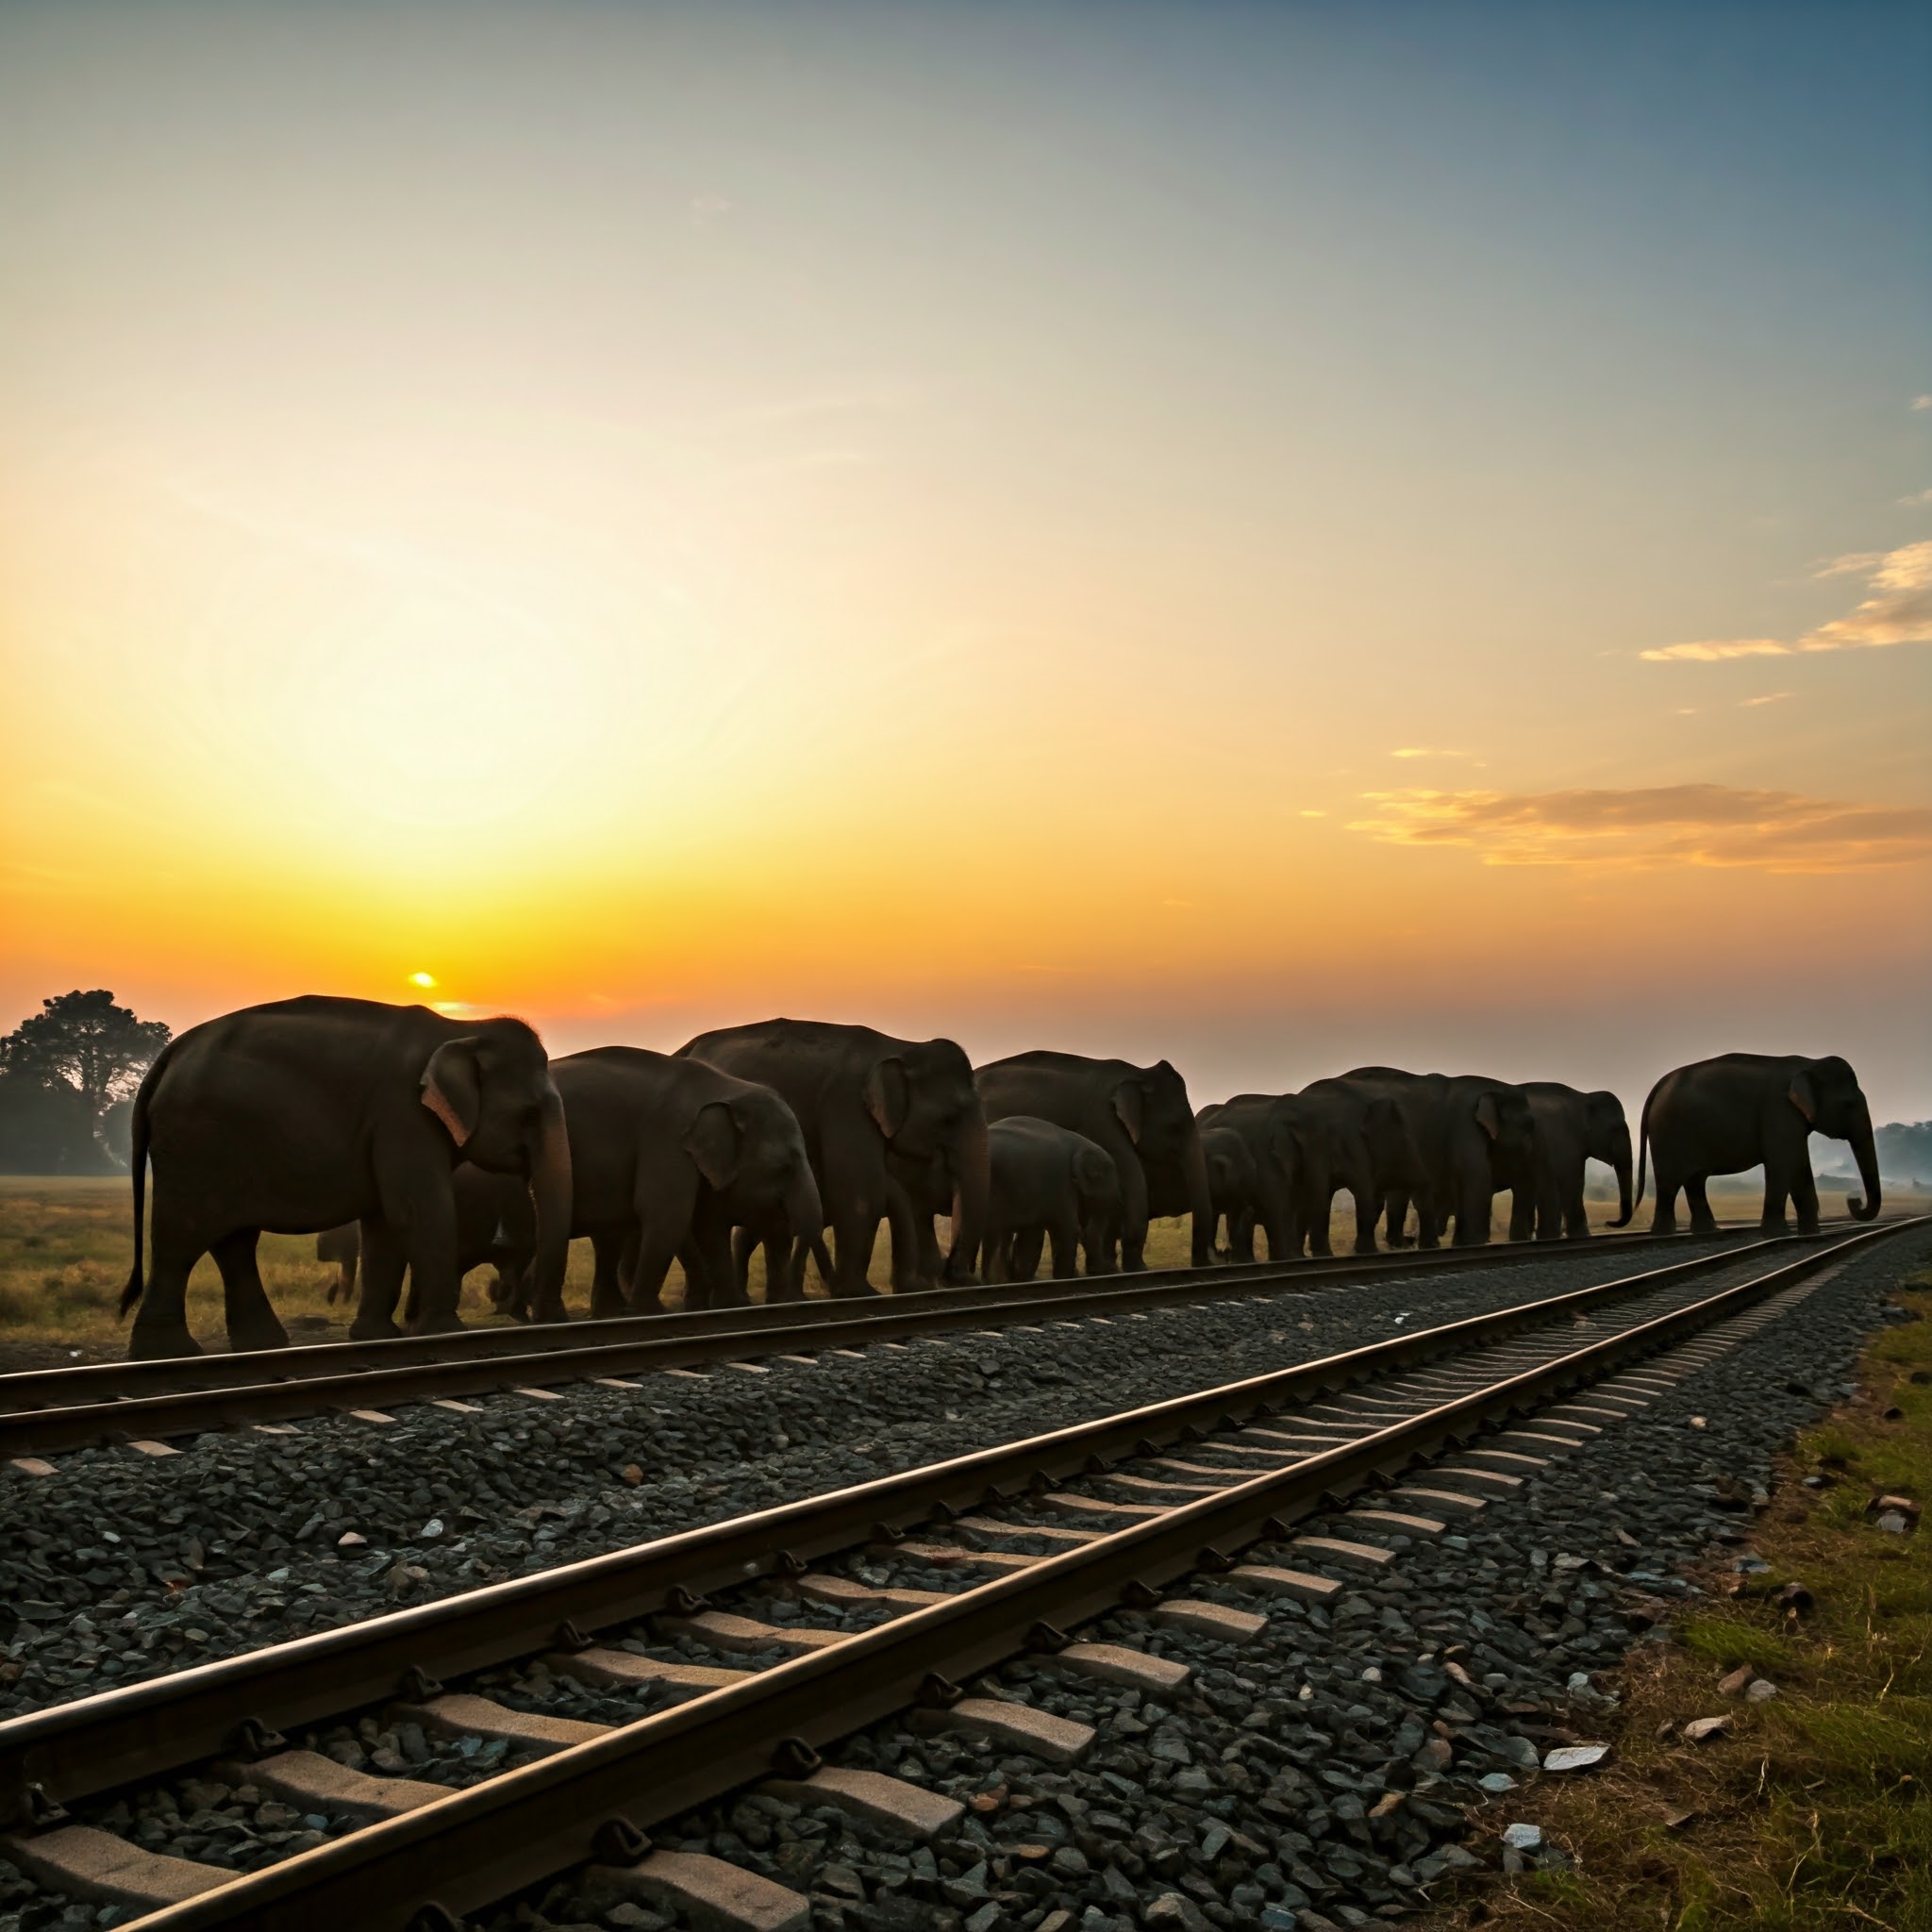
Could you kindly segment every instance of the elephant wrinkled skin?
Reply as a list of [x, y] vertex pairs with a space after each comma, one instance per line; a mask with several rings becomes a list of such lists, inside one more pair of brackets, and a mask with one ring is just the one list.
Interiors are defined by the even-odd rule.
[[974, 1076], [990, 1122], [1023, 1114], [1050, 1121], [1095, 1141], [1112, 1157], [1122, 1185], [1121, 1266], [1127, 1271], [1142, 1270], [1148, 1220], [1154, 1215], [1191, 1215], [1191, 1265], [1211, 1265], [1215, 1219], [1198, 1129], [1182, 1076], [1165, 1059], [1151, 1067], [1042, 1050], [1025, 1053], [981, 1067]]
[[1657, 1193], [1652, 1232], [1674, 1232], [1676, 1195], [1685, 1193], [1694, 1233], [1716, 1231], [1705, 1189], [1708, 1176], [1764, 1167], [1761, 1227], [1768, 1233], [1786, 1231], [1786, 1202], [1795, 1207], [1800, 1233], [1816, 1233], [1819, 1225], [1818, 1197], [1807, 1144], [1813, 1132], [1850, 1142], [1865, 1191], [1846, 1203], [1852, 1218], [1869, 1222], [1881, 1210], [1882, 1191], [1869, 1107], [1851, 1066], [1841, 1058], [1730, 1054], [1674, 1069], [1654, 1086], [1643, 1108], [1637, 1199], [1643, 1195], [1645, 1163], [1654, 1150]]
[[[839, 1297], [872, 1294], [868, 1273], [880, 1220], [891, 1217], [892, 1227], [892, 1285], [896, 1292], [933, 1283], [920, 1274], [912, 1190], [940, 1162], [951, 1191], [952, 1247], [942, 1271], [953, 1283], [973, 1281], [972, 1262], [983, 1239], [990, 1173], [986, 1121], [966, 1056], [952, 1041], [908, 1041], [854, 1025], [780, 1019], [700, 1035], [678, 1054], [776, 1091], [796, 1116], [821, 1196], [823, 1222], [834, 1230], [830, 1289]], [[792, 1283], [802, 1282], [807, 1242], [795, 1242], [785, 1267]]]
[[[459, 1160], [526, 1179], [534, 1197], [538, 1230], [534, 1274], [540, 1293], [559, 1291], [567, 1257], [571, 1174], [563, 1108], [537, 1033], [518, 1019], [453, 1020], [429, 1009], [325, 996], [306, 996], [226, 1014], [177, 1036], [158, 1057], [138, 1091], [131, 1122], [135, 1254], [121, 1308], [140, 1307], [129, 1341], [134, 1358], [199, 1353], [184, 1317], [188, 1275], [202, 1254], [212, 1252], [223, 1279], [228, 1336], [237, 1350], [286, 1345], [287, 1336], [265, 1295], [255, 1257], [261, 1231], [313, 1234], [357, 1220], [399, 1246], [415, 1278], [422, 1328], [460, 1327], [452, 1172]], [[153, 1273], [143, 1281], [143, 1193], [148, 1165], [153, 1164]]]

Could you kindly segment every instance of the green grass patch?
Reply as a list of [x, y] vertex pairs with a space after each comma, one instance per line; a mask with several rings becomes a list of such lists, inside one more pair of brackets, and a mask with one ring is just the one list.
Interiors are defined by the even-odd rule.
[[[1772, 1567], [1741, 1587], [1727, 1567], [1708, 1579], [1712, 1591], [1738, 1591], [1686, 1614], [1669, 1646], [1640, 1646], [1625, 1665], [1616, 1754], [1604, 1772], [1583, 1780], [1538, 1785], [1509, 1815], [1536, 1820], [1576, 1863], [1554, 1887], [1540, 1874], [1488, 1886], [1449, 1911], [1455, 1924], [1589, 1926], [1592, 1932], [1932, 1932], [1932, 1521], [1904, 1536], [1878, 1528], [1874, 1502], [1886, 1493], [1932, 1500], [1932, 1275], [1918, 1270], [1898, 1295], [1917, 1318], [1874, 1336], [1862, 1357], [1859, 1397], [1799, 1440], [1782, 1464], [1771, 1507], [1757, 1519], [1751, 1545]], [[1717, 1680], [1743, 1663], [1777, 1686], [1777, 1697], [1756, 1705], [1722, 1694]], [[1682, 1740], [1687, 1720], [1728, 1712], [1731, 1732], [1700, 1745]], [[1788, 1580], [1804, 1583], [1816, 1602], [1803, 1617], [1781, 1608], [1776, 1593]]]

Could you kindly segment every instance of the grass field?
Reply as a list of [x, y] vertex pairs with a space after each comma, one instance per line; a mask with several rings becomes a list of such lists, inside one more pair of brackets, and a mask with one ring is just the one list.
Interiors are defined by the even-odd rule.
[[[1719, 1571], [1709, 1581], [1714, 1600], [1685, 1618], [1670, 1646], [1641, 1648], [1624, 1674], [1622, 1715], [1610, 1766], [1589, 1781], [1549, 1780], [1513, 1816], [1533, 1819], [1575, 1859], [1576, 1870], [1508, 1880], [1455, 1914], [1454, 1924], [1524, 1932], [1553, 1924], [1610, 1932], [1932, 1932], [1932, 1517], [1904, 1534], [1879, 1527], [1875, 1499], [1895, 1493], [1921, 1504], [1932, 1498], [1932, 1270], [1899, 1297], [1920, 1319], [1879, 1334], [1867, 1348], [1857, 1400], [1801, 1439], [1782, 1468], [1773, 1506], [1756, 1521], [1751, 1547], [1772, 1566], [1726, 1598], [1738, 1576]], [[1720, 1679], [1740, 1665], [1777, 1686], [1776, 1697], [1756, 1705], [1719, 1690]], [[1732, 1720], [1727, 1735], [1697, 1745], [1684, 1741], [1685, 1723], [1722, 1713]], [[1802, 1617], [1780, 1608], [1775, 1593], [1790, 1579], [1806, 1584], [1816, 1601]]]
[[[125, 1330], [115, 1312], [131, 1259], [129, 1187], [125, 1180], [0, 1176], [0, 1370], [117, 1357], [125, 1350]], [[335, 1270], [316, 1260], [313, 1237], [265, 1235], [258, 1260], [269, 1295], [293, 1340], [342, 1339], [353, 1309], [348, 1302], [330, 1307], [325, 1295]], [[223, 1347], [221, 1286], [214, 1263], [205, 1257], [190, 1281], [190, 1323], [206, 1346]], [[1146, 1257], [1150, 1266], [1182, 1265], [1190, 1256], [1186, 1222], [1174, 1218], [1153, 1224]], [[573, 1242], [565, 1300], [575, 1314], [588, 1310], [591, 1274], [590, 1243]], [[491, 1272], [485, 1267], [467, 1277], [461, 1307], [466, 1322], [498, 1323], [484, 1290]], [[1724, 1218], [1756, 1213], [1757, 1197], [1723, 1195], [1712, 1190], [1713, 1208]], [[1352, 1209], [1335, 1215], [1331, 1235], [1338, 1252], [1346, 1252], [1354, 1241]], [[890, 1240], [882, 1229], [871, 1275], [881, 1288], [890, 1282]], [[683, 1279], [675, 1264], [664, 1298], [673, 1307], [682, 1304]], [[1591, 1221], [1600, 1226], [1614, 1210], [1609, 1204], [1591, 1203]], [[755, 1262], [754, 1298], [762, 1294], [762, 1261]], [[1498, 1237], [1507, 1228], [1505, 1210], [1494, 1224]], [[814, 1272], [808, 1292], [823, 1292]]]

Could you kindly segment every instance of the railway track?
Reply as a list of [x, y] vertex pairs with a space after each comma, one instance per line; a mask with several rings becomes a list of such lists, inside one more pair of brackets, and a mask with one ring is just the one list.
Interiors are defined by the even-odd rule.
[[[1027, 1650], [1073, 1675], [1170, 1687], [1184, 1668], [1149, 1651], [1069, 1638], [1081, 1624], [1122, 1611], [1238, 1644], [1271, 1594], [1319, 1602], [1341, 1590], [1335, 1570], [1389, 1563], [1391, 1533], [1429, 1534], [1512, 1491], [1532, 1470], [1653, 1399], [1674, 1371], [1641, 1366], [1669, 1350], [1708, 1351], [1847, 1257], [1923, 1221], [1899, 1221], [1840, 1239], [1761, 1241], [1136, 1409], [42, 1711], [0, 1724], [0, 1812], [16, 1833], [0, 1853], [52, 1890], [147, 1910], [146, 1932], [243, 1926], [431, 1928], [591, 1859], [618, 1890], [702, 1904], [722, 1885], [741, 1907], [739, 1924], [803, 1925], [804, 1900], [712, 1859], [650, 1849], [650, 1826], [760, 1779], [929, 1836], [946, 1801], [897, 1779], [821, 1765], [817, 1750], [891, 1714], [1051, 1759], [1079, 1756], [1081, 1725], [958, 1686]], [[73, 1816], [120, 1787], [227, 1760], [235, 1776], [359, 1827], [244, 1874], [158, 1853]], [[458, 1790], [368, 1774], [284, 1739], [325, 1720], [377, 1709], [441, 1734], [505, 1741], [531, 1760]], [[541, 1657], [543, 1670], [632, 1699], [642, 1714], [611, 1727], [559, 1719], [447, 1685]], [[1296, 1533], [1311, 1514], [1342, 1514], [1366, 1489], [1378, 1491], [1343, 1524], [1362, 1541]]]
[[0, 1375], [0, 1460], [35, 1457], [104, 1441], [157, 1441], [212, 1429], [277, 1423], [335, 1408], [385, 1413], [391, 1406], [530, 1389], [817, 1349], [835, 1334], [841, 1345], [862, 1345], [1001, 1323], [1029, 1323], [1270, 1291], [1285, 1287], [1341, 1290], [1363, 1280], [1456, 1274], [1574, 1257], [1664, 1252], [1707, 1243], [1710, 1236], [1607, 1235], [1586, 1242], [1530, 1242], [1161, 1271], [928, 1291], [915, 1296], [798, 1302], [524, 1327], [497, 1327], [365, 1342], [325, 1343], [271, 1351], [89, 1365]]

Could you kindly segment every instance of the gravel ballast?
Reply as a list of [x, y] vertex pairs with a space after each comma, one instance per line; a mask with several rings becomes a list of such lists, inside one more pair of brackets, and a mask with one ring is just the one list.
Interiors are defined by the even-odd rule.
[[0, 1717], [994, 1444], [1448, 1321], [1665, 1265], [1654, 1253], [1620, 1257], [1607, 1242], [1446, 1277], [1418, 1276], [1158, 1307], [1144, 1313], [823, 1352], [815, 1359], [647, 1375], [636, 1391], [567, 1384], [549, 1401], [517, 1393], [478, 1399], [475, 1413], [412, 1404], [386, 1424], [333, 1416], [304, 1420], [292, 1433], [207, 1433], [157, 1458], [126, 1446], [62, 1453], [50, 1477], [0, 1469], [7, 1529], [0, 1546], [0, 1597], [15, 1615], [0, 1662]]

